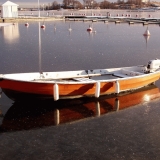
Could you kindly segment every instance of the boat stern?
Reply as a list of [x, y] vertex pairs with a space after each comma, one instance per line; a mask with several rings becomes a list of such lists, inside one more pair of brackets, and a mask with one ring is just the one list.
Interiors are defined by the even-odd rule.
[[156, 71], [160, 70], [160, 59], [154, 59], [156, 60], [151, 60], [149, 61], [147, 66], [148, 72], [148, 73], [152, 73]]

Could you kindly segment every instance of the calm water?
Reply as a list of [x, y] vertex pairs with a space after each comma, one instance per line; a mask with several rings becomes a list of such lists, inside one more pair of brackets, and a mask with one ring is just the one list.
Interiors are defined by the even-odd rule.
[[[42, 71], [72, 70], [83, 69], [88, 69], [114, 67], [126, 66], [130, 65], [145, 64], [151, 59], [155, 58], [159, 58], [159, 43], [160, 39], [159, 32], [160, 28], [159, 25], [149, 25], [149, 29], [151, 33], [151, 35], [147, 41], [143, 35], [147, 27], [139, 24], [130, 25], [126, 23], [122, 24], [108, 23], [108, 24], [101, 22], [93, 23], [93, 27], [96, 31], [96, 33], [89, 33], [85, 31], [92, 22], [68, 22], [63, 21], [61, 22], [45, 22], [46, 28], [45, 30], [41, 30], [41, 44], [39, 41], [39, 23], [30, 23], [29, 28], [25, 28], [24, 23], [16, 24], [15, 26], [1, 27], [0, 34], [1, 34], [0, 38], [1, 56], [4, 59], [1, 62], [0, 73], [27, 72], [33, 72], [39, 70], [39, 61], [40, 63], [39, 52], [41, 46], [41, 67]], [[70, 23], [72, 30], [70, 33], [68, 30]], [[54, 25], [56, 26], [56, 30], [54, 30]]]
[[[64, 101], [56, 103], [52, 102], [27, 102], [15, 103], [2, 93], [0, 101], [0, 107], [2, 114], [0, 118], [1, 137], [0, 150], [0, 158], [5, 159], [36, 159], [76, 159], [112, 159], [159, 159], [160, 139], [160, 133], [159, 117], [160, 113], [159, 104], [159, 99], [153, 100], [144, 99], [146, 94], [153, 95], [159, 97], [159, 83], [156, 83], [155, 89], [147, 88], [146, 90], [127, 97], [123, 96], [119, 101], [121, 106], [117, 107], [115, 98], [106, 99], [104, 96], [102, 99]], [[30, 72], [47, 71], [75, 70], [118, 67], [145, 64], [151, 59], [160, 58], [160, 29], [159, 25], [149, 25], [149, 29], [151, 36], [146, 39], [143, 35], [147, 27], [140, 24], [130, 25], [126, 23], [118, 24], [111, 22], [107, 23], [99, 22], [93, 23], [87, 22], [54, 21], [56, 22], [45, 22], [46, 30], [40, 29], [41, 22], [30, 22], [28, 28], [24, 26], [24, 22], [0, 28], [0, 46], [1, 50], [0, 55], [0, 73]], [[86, 30], [91, 25], [97, 33], [88, 33]], [[72, 31], [68, 30], [70, 24]]]

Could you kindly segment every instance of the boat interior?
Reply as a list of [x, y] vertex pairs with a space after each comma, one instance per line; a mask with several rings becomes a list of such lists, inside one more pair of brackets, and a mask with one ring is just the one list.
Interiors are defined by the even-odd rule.
[[85, 78], [72, 78], [73, 80], [80, 81], [87, 81], [102, 80], [112, 79], [123, 78], [132, 77], [142, 75], [145, 73], [142, 71], [134, 71], [123, 69], [118, 70], [120, 71], [114, 71], [116, 72], [102, 74], [98, 75], [98, 74], [93, 75], [93, 74]]
[[91, 82], [97, 80], [108, 80], [120, 78], [127, 78], [142, 75], [146, 73], [146, 66], [135, 66], [131, 67], [118, 68], [108, 69], [103, 69], [87, 70], [73, 71], [55, 72], [31, 73], [26, 73], [10, 74], [6, 74], [2, 77], [8, 79], [12, 79], [26, 81], [31, 81], [40, 82], [44, 81], [49, 82], [61, 82], [68, 81], [73, 82], [77, 81], [82, 82]]

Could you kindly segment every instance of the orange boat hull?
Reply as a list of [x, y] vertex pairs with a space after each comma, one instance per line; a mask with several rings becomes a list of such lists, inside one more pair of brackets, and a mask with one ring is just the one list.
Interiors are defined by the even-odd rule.
[[[54, 93], [54, 83], [47, 83], [39, 82], [41, 83], [32, 82], [9, 80], [4, 79], [0, 81], [0, 86], [6, 95], [13, 98], [14, 100], [14, 95], [24, 94], [33, 95], [38, 95], [42, 97], [53, 97]], [[87, 84], [82, 83], [68, 84], [64, 84], [60, 83], [62, 84], [58, 84], [59, 96], [61, 98], [70, 97], [70, 98], [78, 96], [94, 96], [96, 91], [96, 83], [85, 83]], [[136, 78], [138, 77], [127, 79], [118, 79], [119, 84], [120, 88], [120, 92], [139, 88], [146, 86], [158, 80], [160, 76], [158, 72], [157, 74], [153, 74], [142, 77]], [[115, 82], [100, 82], [100, 95], [110, 94], [115, 93], [116, 87], [116, 86]]]

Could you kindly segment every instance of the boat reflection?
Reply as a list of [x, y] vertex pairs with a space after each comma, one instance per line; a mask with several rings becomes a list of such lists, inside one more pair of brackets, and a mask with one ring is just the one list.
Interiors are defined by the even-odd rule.
[[29, 102], [25, 101], [21, 102], [15, 102], [10, 108], [4, 116], [0, 130], [3, 132], [11, 131], [26, 130], [48, 126], [58, 125], [66, 123], [71, 123], [74, 121], [85, 119], [91, 117], [95, 117], [106, 114], [112, 112], [121, 110], [141, 103], [147, 102], [153, 99], [160, 97], [160, 93], [159, 89], [154, 84], [149, 86], [138, 90], [129, 94], [124, 93], [117, 97], [113, 96], [107, 97], [109, 96], [103, 96], [97, 99], [95, 98], [85, 98], [69, 100], [60, 100], [58, 101], [48, 100]]

